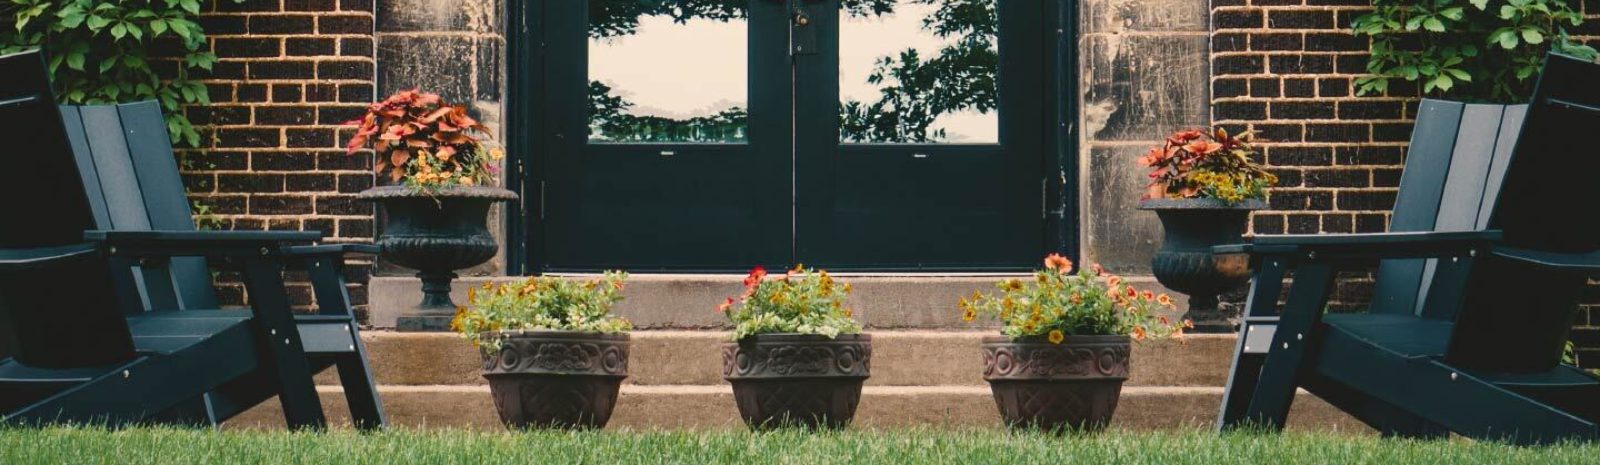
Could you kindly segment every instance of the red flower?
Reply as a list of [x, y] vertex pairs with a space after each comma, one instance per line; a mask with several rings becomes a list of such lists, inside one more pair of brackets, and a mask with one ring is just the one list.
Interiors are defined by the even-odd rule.
[[725, 313], [733, 306], [735, 302], [733, 298], [727, 297], [724, 302], [718, 305], [716, 309], [718, 313]]
[[763, 280], [767, 276], [767, 271], [762, 266], [756, 266], [743, 281], [745, 286], [748, 288], [753, 288]]

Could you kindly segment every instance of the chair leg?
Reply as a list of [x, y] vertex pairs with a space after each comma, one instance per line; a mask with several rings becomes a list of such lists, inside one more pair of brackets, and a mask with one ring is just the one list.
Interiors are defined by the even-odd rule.
[[1309, 262], [1297, 267], [1288, 298], [1255, 387], [1242, 420], [1278, 432], [1284, 427], [1300, 378], [1306, 371], [1307, 348], [1313, 341], [1309, 338], [1319, 323], [1334, 276], [1332, 264], [1327, 262]]
[[342, 276], [342, 262], [338, 257], [320, 256], [306, 261], [305, 265], [321, 314], [350, 317], [349, 335], [353, 349], [352, 353], [339, 356], [335, 359], [354, 426], [359, 429], [368, 430], [383, 428], [387, 423], [370, 369], [366, 363], [366, 356]]
[[258, 258], [246, 261], [244, 279], [257, 325], [258, 336], [263, 345], [262, 366], [276, 375], [276, 380], [280, 385], [279, 396], [288, 427], [292, 429], [322, 429], [326, 427], [326, 421], [288, 300], [287, 291], [282, 280], [283, 264], [276, 259]]
[[1265, 359], [1264, 352], [1247, 344], [1249, 332], [1256, 330], [1265, 330], [1276, 324], [1276, 303], [1283, 286], [1283, 281], [1286, 271], [1285, 260], [1279, 257], [1272, 257], [1253, 264], [1257, 271], [1252, 281], [1239, 331], [1236, 349], [1219, 415], [1218, 431], [1228, 431], [1244, 425], [1245, 411], [1254, 392]]

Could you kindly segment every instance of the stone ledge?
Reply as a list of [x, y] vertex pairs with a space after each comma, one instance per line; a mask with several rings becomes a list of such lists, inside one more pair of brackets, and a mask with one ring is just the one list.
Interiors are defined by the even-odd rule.
[[[956, 276], [944, 275], [860, 274], [839, 273], [838, 280], [852, 284], [854, 291], [846, 305], [854, 310], [858, 319], [869, 328], [892, 329], [971, 329], [985, 326], [961, 321], [956, 305], [959, 299], [977, 290], [990, 291], [997, 280], [1018, 275], [993, 274]], [[724, 317], [713, 310], [726, 297], [740, 295], [744, 275], [720, 274], [633, 274], [615, 311], [644, 329], [711, 329], [725, 327]], [[369, 324], [379, 328], [394, 328], [398, 313], [421, 302], [420, 282], [412, 277], [373, 277], [369, 283]], [[452, 282], [452, 299], [458, 304], [466, 303], [467, 288], [519, 280], [526, 277], [464, 277]], [[1129, 276], [1128, 281], [1143, 289], [1165, 291], [1150, 276]], [[1180, 310], [1188, 304], [1182, 294], [1172, 293]], [[568, 275], [577, 280], [593, 275]]]
[[[899, 330], [871, 332], [874, 339], [873, 373], [867, 384], [877, 386], [983, 385], [980, 340], [988, 331], [949, 331]], [[362, 333], [369, 361], [379, 385], [476, 385], [485, 383], [479, 375], [481, 363], [477, 353], [468, 343], [451, 333], [403, 333], [387, 331], [369, 331]], [[629, 385], [723, 385], [718, 345], [728, 337], [726, 332], [649, 330], [633, 332]], [[1224, 386], [1236, 339], [1233, 335], [1190, 335], [1183, 341], [1150, 341], [1133, 344], [1130, 386]], [[336, 375], [330, 370], [317, 378], [322, 385], [337, 385]]]
[[[986, 386], [941, 386], [933, 387], [865, 387], [853, 428], [896, 428], [918, 426], [999, 428], [1001, 424], [992, 396]], [[742, 429], [729, 386], [624, 386], [608, 429]], [[462, 428], [482, 430], [501, 430], [487, 386], [387, 386], [379, 388], [392, 428]], [[1213, 428], [1222, 394], [1222, 388], [1187, 388], [1125, 387], [1113, 423], [1114, 428], [1139, 431]], [[1303, 390], [1290, 414], [1289, 429], [1354, 434], [1373, 434], [1370, 429]], [[275, 399], [253, 409], [224, 425], [229, 429], [276, 429], [284, 427], [280, 409]], [[339, 387], [328, 386], [319, 388], [329, 420], [336, 427], [348, 427], [349, 420]]]

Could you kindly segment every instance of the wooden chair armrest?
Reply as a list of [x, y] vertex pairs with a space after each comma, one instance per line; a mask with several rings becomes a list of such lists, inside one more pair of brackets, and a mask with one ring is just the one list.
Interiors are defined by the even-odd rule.
[[0, 249], [0, 272], [13, 272], [34, 270], [55, 266], [78, 259], [98, 255], [98, 249], [95, 243], [80, 243], [63, 246], [13, 249]]

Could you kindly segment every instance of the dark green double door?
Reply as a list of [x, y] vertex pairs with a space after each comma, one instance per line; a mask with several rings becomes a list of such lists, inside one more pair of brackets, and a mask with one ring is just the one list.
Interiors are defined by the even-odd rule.
[[[727, 271], [801, 263], [841, 270], [998, 270], [1031, 267], [1046, 248], [1044, 136], [1050, 125], [1045, 116], [1044, 30], [1039, 2], [1016, 0], [953, 0], [929, 3], [912, 0], [760, 0], [739, 1], [563, 0], [536, 2], [532, 34], [541, 40], [541, 60], [532, 68], [539, 95], [537, 141], [525, 191], [537, 185], [537, 227], [528, 229], [529, 254], [537, 271], [605, 269]], [[608, 36], [652, 27], [651, 14], [671, 19], [670, 25], [724, 27], [706, 19], [744, 22], [746, 104], [711, 116], [682, 119], [620, 115], [613, 104], [619, 97], [595, 76]], [[873, 4], [921, 9], [953, 28], [923, 57], [894, 56], [879, 74], [903, 71], [908, 74], [877, 79], [878, 97], [848, 105], [841, 103], [841, 51], [857, 45], [841, 40], [841, 22], [862, 21], [851, 36], [873, 38], [888, 20], [872, 17]], [[992, 125], [988, 141], [948, 140], [946, 130], [929, 127], [929, 112], [953, 111], [990, 116], [968, 126]], [[698, 53], [695, 41], [709, 37], [691, 30], [670, 40], [685, 55]], [[675, 58], [658, 56], [632, 66], [670, 66]], [[689, 84], [682, 92], [705, 90]]]

